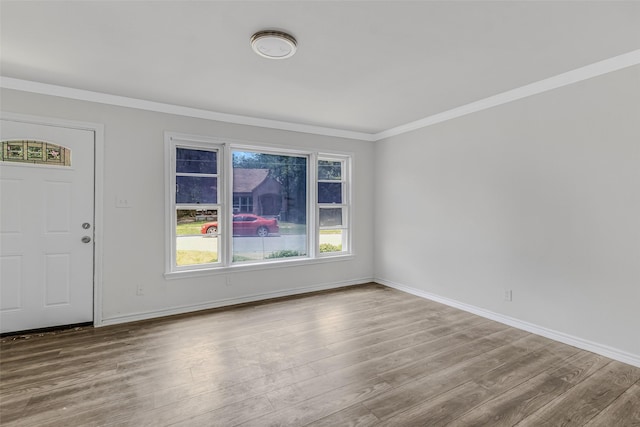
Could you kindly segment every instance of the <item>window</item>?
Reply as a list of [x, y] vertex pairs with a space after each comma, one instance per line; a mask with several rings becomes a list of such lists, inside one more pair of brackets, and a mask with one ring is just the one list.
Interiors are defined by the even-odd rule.
[[307, 256], [308, 235], [307, 228], [307, 184], [308, 156], [281, 154], [267, 152], [240, 150], [234, 150], [232, 154], [233, 172], [233, 199], [240, 201], [243, 197], [252, 199], [251, 211], [244, 210], [239, 212], [248, 212], [254, 215], [234, 216], [233, 231], [233, 255], [232, 262], [236, 263], [277, 259], [282, 258]]
[[71, 150], [61, 146], [42, 141], [24, 140], [19, 140], [15, 141], [1, 141], [0, 161], [49, 165], [60, 166], [71, 166]]
[[310, 259], [349, 254], [349, 156], [329, 155], [283, 149], [269, 149], [207, 139], [182, 136], [167, 133], [166, 140], [167, 157], [168, 219], [171, 228], [167, 246], [167, 272], [202, 270], [282, 261]]
[[317, 200], [319, 231], [318, 241], [320, 254], [329, 254], [339, 252], [344, 252], [348, 250], [348, 210], [349, 206], [347, 192], [346, 159], [340, 159], [320, 157], [318, 161], [317, 174]]
[[218, 177], [219, 149], [213, 148], [188, 147], [177, 145], [173, 149], [173, 181], [171, 186], [174, 203], [173, 215], [174, 233], [173, 239], [172, 262], [173, 269], [189, 269], [195, 266], [209, 266], [219, 263], [220, 244], [219, 239], [218, 220], [220, 210], [219, 197], [219, 181]]
[[253, 212], [253, 196], [238, 196], [234, 195], [233, 202], [233, 207], [234, 213], [240, 213]]

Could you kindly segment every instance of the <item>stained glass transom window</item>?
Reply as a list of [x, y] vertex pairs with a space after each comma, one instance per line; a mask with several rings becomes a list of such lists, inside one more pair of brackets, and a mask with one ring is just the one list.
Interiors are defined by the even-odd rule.
[[0, 161], [50, 165], [63, 166], [71, 166], [71, 150], [61, 146], [42, 141], [26, 140], [18, 140], [16, 141], [2, 141], [2, 149], [0, 153]]

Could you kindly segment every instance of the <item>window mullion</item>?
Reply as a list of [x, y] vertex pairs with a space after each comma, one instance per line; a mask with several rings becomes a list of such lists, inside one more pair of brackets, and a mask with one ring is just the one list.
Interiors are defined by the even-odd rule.
[[309, 157], [308, 184], [308, 188], [307, 192], [308, 196], [308, 207], [309, 219], [307, 228], [309, 236], [307, 249], [310, 257], [317, 258], [317, 250], [319, 243], [319, 209], [317, 206], [318, 171], [317, 169], [318, 157], [316, 153], [312, 153]]
[[225, 144], [224, 149], [224, 153], [221, 166], [223, 175], [226, 179], [225, 184], [222, 188], [223, 193], [221, 197], [223, 201], [222, 218], [223, 223], [221, 244], [223, 255], [222, 261], [224, 266], [231, 266], [233, 258], [232, 254], [233, 250], [233, 225], [232, 221], [233, 215], [233, 162], [232, 151], [229, 145]]

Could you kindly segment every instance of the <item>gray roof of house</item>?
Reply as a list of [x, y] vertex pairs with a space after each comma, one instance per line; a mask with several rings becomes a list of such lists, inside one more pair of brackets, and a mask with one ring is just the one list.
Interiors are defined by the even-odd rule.
[[233, 172], [233, 192], [246, 193], [250, 193], [266, 179], [269, 173], [269, 169], [249, 169], [235, 168]]

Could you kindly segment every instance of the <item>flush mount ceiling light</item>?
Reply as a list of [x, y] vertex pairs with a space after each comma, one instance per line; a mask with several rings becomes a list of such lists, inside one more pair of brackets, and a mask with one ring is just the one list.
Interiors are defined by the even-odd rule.
[[267, 30], [269, 31], [260, 31], [254, 34], [251, 38], [251, 45], [254, 51], [260, 56], [271, 59], [283, 59], [288, 58], [294, 55], [296, 51], [297, 43], [296, 39], [292, 36], [284, 32]]

